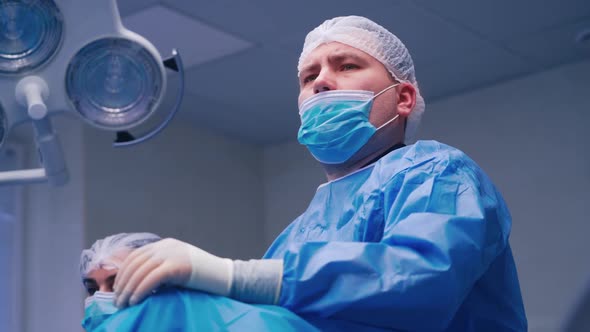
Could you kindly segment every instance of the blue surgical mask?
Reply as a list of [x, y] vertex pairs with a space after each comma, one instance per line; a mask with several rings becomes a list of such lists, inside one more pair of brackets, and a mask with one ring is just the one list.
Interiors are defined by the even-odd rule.
[[85, 300], [85, 314], [82, 322], [82, 326], [86, 331], [91, 332], [112, 315], [119, 310], [115, 305], [114, 301], [115, 297], [115, 293], [109, 292], [104, 292], [96, 291], [93, 296], [89, 297]]
[[399, 114], [377, 128], [369, 122], [369, 116], [374, 99], [384, 92], [400, 84], [396, 83], [386, 88], [375, 95], [372, 91], [354, 90], [336, 90], [319, 93], [305, 100], [300, 106], [301, 125], [298, 135], [299, 142], [307, 147], [314, 157], [319, 161], [325, 164], [340, 164], [345, 162], [361, 149], [377, 131], [396, 119]]

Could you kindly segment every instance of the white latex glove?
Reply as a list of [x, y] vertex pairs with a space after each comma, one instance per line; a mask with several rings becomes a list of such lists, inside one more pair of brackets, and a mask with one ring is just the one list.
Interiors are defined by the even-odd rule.
[[128, 305], [133, 305], [141, 301], [160, 285], [175, 285], [203, 291], [224, 296], [229, 296], [231, 291], [233, 275], [233, 262], [229, 259], [220, 258], [187, 243], [174, 239], [168, 238], [145, 246], [135, 250], [125, 260], [117, 275], [114, 286], [117, 297], [116, 302], [117, 307], [124, 307]]

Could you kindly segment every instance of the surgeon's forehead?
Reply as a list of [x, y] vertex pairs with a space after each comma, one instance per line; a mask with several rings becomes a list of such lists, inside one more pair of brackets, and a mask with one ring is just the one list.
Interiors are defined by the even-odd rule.
[[100, 264], [112, 264], [116, 266], [120, 266], [129, 255], [131, 253], [132, 249], [126, 248], [120, 248], [115, 251], [108, 256], [101, 260]]
[[370, 55], [358, 49], [348, 45], [337, 42], [331, 42], [320, 45], [310, 52], [302, 62], [301, 72], [307, 71], [318, 65], [323, 60], [326, 58], [332, 58], [336, 59], [343, 58], [348, 58], [367, 61], [378, 61]]

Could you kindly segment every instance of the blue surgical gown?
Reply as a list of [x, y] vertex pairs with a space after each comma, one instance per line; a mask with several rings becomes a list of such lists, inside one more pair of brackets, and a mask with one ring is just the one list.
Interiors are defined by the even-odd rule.
[[263, 305], [251, 305], [223, 297], [186, 289], [170, 288], [157, 294], [150, 296], [144, 301], [136, 305], [128, 307], [111, 315], [95, 327], [88, 330], [88, 332], [178, 332], [249, 331], [272, 332], [276, 331], [295, 332], [301, 331], [320, 332], [315, 327], [288, 310], [279, 306]]
[[420, 141], [415, 144], [392, 151], [373, 164], [346, 176], [320, 186], [307, 210], [285, 229], [274, 242], [264, 257], [284, 259], [284, 271], [279, 305], [291, 310], [323, 330], [346, 330], [363, 331], [360, 327], [349, 329], [343, 323], [355, 323], [368, 329], [380, 328], [386, 330], [413, 331], [527, 331], [527, 324], [515, 265], [508, 241], [511, 225], [511, 217], [503, 199], [490, 180], [477, 164], [459, 150], [434, 141]]

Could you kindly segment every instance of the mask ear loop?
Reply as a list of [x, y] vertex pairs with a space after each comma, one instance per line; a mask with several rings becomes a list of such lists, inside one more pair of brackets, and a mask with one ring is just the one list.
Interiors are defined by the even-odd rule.
[[400, 85], [399, 81], [398, 83], [393, 84], [387, 87], [380, 92], [373, 96], [372, 99], [374, 99], [380, 95], [394, 87], [398, 86], [399, 85]]
[[[399, 82], [397, 83], [390, 85], [392, 86], [387, 87], [380, 92], [373, 96], [372, 99], [373, 100], [380, 95], [394, 87], [395, 87], [401, 84]], [[394, 117], [383, 124], [376, 129], [377, 131], [381, 129], [392, 122], [396, 120], [399, 116], [399, 114], [396, 114]]]
[[396, 120], [399, 116], [399, 114], [396, 114], [394, 117], [383, 124], [376, 129], [377, 131], [381, 129], [390, 123]]

